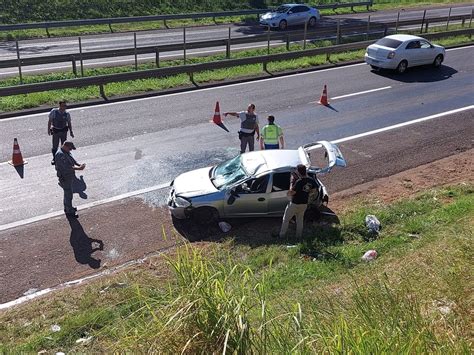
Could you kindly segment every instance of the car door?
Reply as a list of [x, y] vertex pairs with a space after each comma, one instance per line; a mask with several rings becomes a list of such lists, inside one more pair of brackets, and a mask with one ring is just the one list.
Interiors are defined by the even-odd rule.
[[291, 171], [284, 171], [282, 172], [273, 172], [270, 182], [270, 186], [268, 202], [268, 214], [278, 216], [282, 215], [289, 201], [287, 194], [290, 186]]
[[298, 6], [295, 6], [293, 9], [295, 16], [295, 21], [294, 25], [301, 25], [305, 23], [307, 15], [307, 9], [309, 9], [305, 6], [300, 6], [302, 5]]
[[224, 213], [226, 217], [238, 217], [253, 216], [266, 215], [268, 211], [268, 194], [270, 173], [265, 175], [248, 179], [236, 185], [229, 189], [226, 195], [226, 200], [224, 204]]
[[287, 13], [287, 25], [290, 26], [297, 25], [298, 23], [298, 18], [299, 14], [295, 11], [297, 8], [297, 6], [293, 6], [295, 7], [290, 8]]
[[421, 45], [419, 40], [413, 40], [408, 43], [406, 47], [405, 54], [409, 66], [415, 66], [420, 65], [421, 60], [421, 56], [420, 49]]
[[424, 65], [433, 63], [436, 56], [435, 49], [433, 48], [432, 47], [430, 43], [424, 40], [420, 40], [420, 50], [419, 48], [420, 56], [420, 65], [422, 64]]
[[314, 173], [329, 173], [334, 166], [346, 167], [347, 165], [346, 161], [336, 144], [326, 141], [320, 141], [307, 144], [298, 148], [300, 159]]

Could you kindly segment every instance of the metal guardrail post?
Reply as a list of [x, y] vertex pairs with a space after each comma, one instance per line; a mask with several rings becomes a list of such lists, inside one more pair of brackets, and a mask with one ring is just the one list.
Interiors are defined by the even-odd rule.
[[50, 38], [51, 37], [49, 31], [47, 23], [45, 26], [46, 33], [48, 38]]
[[106, 101], [108, 101], [108, 98], [106, 96], [104, 86], [105, 85], [101, 84], [99, 86], [99, 92], [101, 97]]
[[288, 33], [286, 36], [286, 50], [289, 51], [290, 49], [290, 36]]
[[366, 36], [366, 40], [370, 39], [369, 38], [370, 25], [370, 21], [371, 17], [369, 14], [368, 18], [367, 27]]
[[159, 50], [160, 49], [156, 48], [155, 53], [155, 63], [157, 68], [161, 67], [160, 66], [160, 55]]
[[426, 13], [427, 10], [425, 8], [423, 15], [422, 21], [421, 24], [420, 33], [423, 33], [424, 21], [425, 21]]
[[186, 28], [187, 27], [183, 26], [183, 54], [184, 64], [186, 65], [187, 60], [186, 55]]
[[138, 64], [137, 51], [137, 39], [136, 32], [134, 32], [134, 59], [135, 69], [137, 72], [138, 68]]
[[77, 71], [76, 60], [74, 56], [72, 56], [72, 70], [75, 77], [77, 77]]
[[268, 26], [267, 33], [267, 54], [270, 54], [270, 26]]
[[304, 27], [304, 31], [303, 46], [304, 51], [306, 48], [307, 33], [308, 21], [305, 21]]
[[226, 45], [226, 58], [229, 59], [230, 59], [231, 51], [231, 28], [229, 25], [228, 32], [228, 37]]
[[338, 19], [337, 22], [337, 29], [336, 40], [336, 44], [340, 44], [341, 37], [340, 26], [340, 19]]
[[168, 29], [169, 29], [169, 25], [168, 27], [166, 19], [163, 20], [165, 28]]
[[111, 33], [113, 33], [112, 24], [113, 23], [109, 22], [108, 25]]
[[21, 61], [19, 47], [19, 43], [20, 42], [16, 41], [16, 49], [18, 65], [19, 76], [20, 80], [20, 84], [23, 84], [22, 73], [21, 65]]
[[449, 25], [451, 14], [452, 8], [450, 8], [449, 10], [446, 26], [446, 31], [448, 31]]
[[428, 31], [429, 25], [429, 20], [426, 20], [425, 29], [425, 33], [429, 32]]
[[469, 28], [471, 28], [472, 21], [474, 10], [474, 9], [472, 10], [471, 11], [471, 12], [469, 24]]
[[83, 63], [82, 50], [82, 46], [81, 37], [78, 37], [79, 50], [80, 56], [80, 65], [81, 73], [81, 77], [84, 77], [84, 68]]
[[398, 12], [397, 17], [395, 29], [395, 33], [398, 33], [399, 20], [400, 16], [400, 12]]

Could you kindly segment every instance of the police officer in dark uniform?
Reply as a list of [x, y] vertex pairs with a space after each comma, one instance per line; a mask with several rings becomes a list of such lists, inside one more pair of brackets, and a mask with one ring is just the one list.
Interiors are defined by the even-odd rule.
[[59, 101], [59, 107], [52, 109], [49, 115], [48, 126], [48, 135], [52, 135], [52, 151], [53, 159], [50, 164], [55, 165], [55, 155], [59, 147], [59, 143], [63, 144], [67, 139], [67, 132], [69, 131], [72, 138], [74, 138], [71, 122], [71, 118], [70, 114], [66, 110], [67, 105], [65, 101]]
[[59, 180], [59, 184], [64, 191], [64, 211], [67, 216], [77, 218], [78, 216], [76, 213], [77, 209], [72, 206], [73, 192], [73, 184], [75, 177], [75, 170], [84, 170], [85, 164], [78, 164], [71, 154], [71, 150], [77, 149], [71, 141], [65, 141], [61, 148], [57, 150], [55, 157], [55, 166]]

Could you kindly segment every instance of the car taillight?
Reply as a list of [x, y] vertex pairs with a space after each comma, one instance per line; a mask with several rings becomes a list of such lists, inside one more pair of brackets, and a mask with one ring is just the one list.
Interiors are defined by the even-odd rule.
[[390, 51], [387, 57], [389, 59], [393, 59], [395, 55], [395, 52], [392, 51], [391, 53]]

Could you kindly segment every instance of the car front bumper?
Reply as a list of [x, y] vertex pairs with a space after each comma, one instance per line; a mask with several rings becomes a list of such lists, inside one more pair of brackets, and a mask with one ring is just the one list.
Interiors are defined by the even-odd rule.
[[265, 27], [270, 27], [275, 28], [279, 26], [279, 21], [278, 21], [275, 19], [260, 19], [259, 21], [259, 25]]
[[382, 59], [378, 58], [376, 59], [372, 57], [371, 57], [366, 53], [364, 59], [365, 57], [365, 62], [370, 65], [380, 68], [389, 69], [396, 69], [398, 64], [395, 59]]
[[185, 219], [189, 218], [190, 214], [190, 207], [177, 207], [174, 201], [174, 190], [173, 188], [170, 192], [167, 202], [168, 208], [172, 216], [178, 219]]

